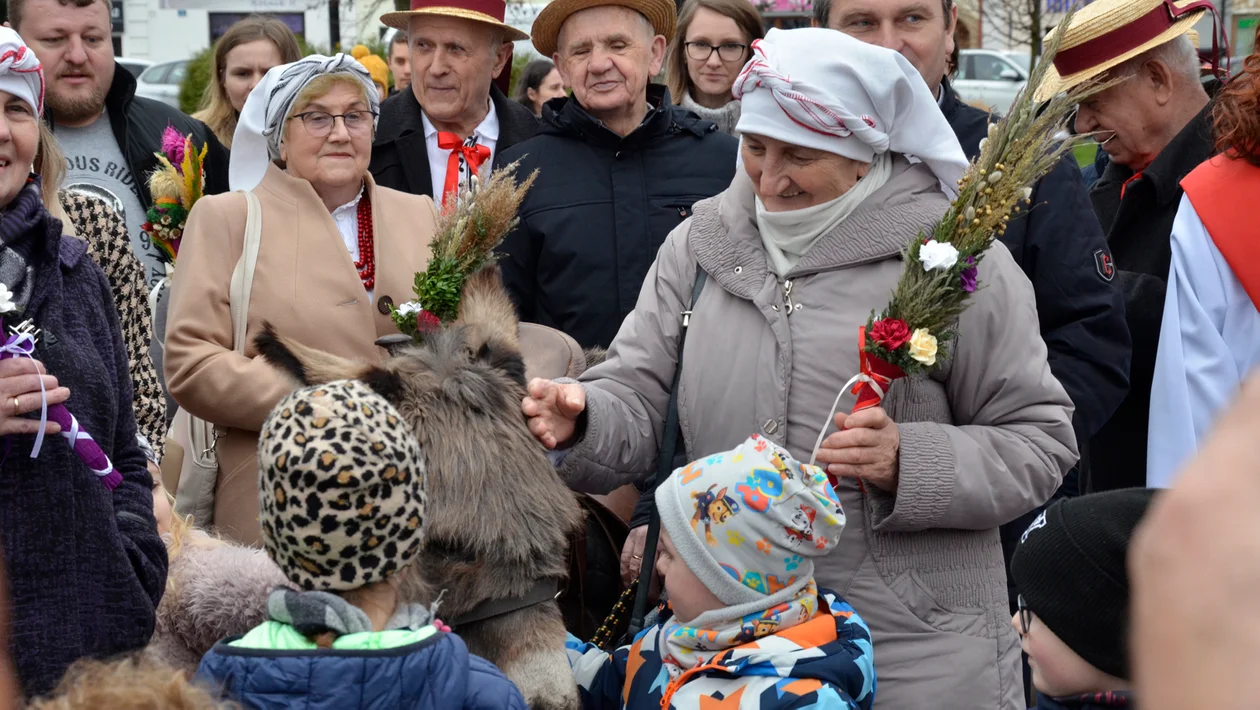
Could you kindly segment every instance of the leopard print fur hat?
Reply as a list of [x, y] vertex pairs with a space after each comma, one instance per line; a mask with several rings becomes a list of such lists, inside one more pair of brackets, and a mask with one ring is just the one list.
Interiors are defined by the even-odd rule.
[[425, 466], [420, 444], [396, 408], [361, 382], [344, 380], [298, 390], [279, 402], [264, 423], [259, 442], [261, 527], [266, 550], [288, 579], [306, 591], [347, 591], [386, 579], [407, 566], [420, 553], [425, 502]]

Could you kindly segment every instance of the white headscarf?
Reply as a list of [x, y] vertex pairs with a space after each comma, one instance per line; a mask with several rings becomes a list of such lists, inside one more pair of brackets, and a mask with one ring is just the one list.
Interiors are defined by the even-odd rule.
[[0, 90], [23, 99], [30, 105], [37, 115], [42, 116], [44, 105], [44, 78], [41, 64], [35, 54], [14, 30], [7, 27], [0, 27]]
[[770, 137], [793, 144], [841, 155], [857, 161], [871, 162], [878, 153], [895, 152], [925, 163], [939, 179], [944, 190], [952, 199], [957, 193], [957, 182], [969, 164], [954, 133], [917, 70], [899, 53], [862, 42], [838, 31], [818, 28], [783, 30], [773, 28], [764, 39], [753, 41], [753, 56], [735, 82], [731, 92], [743, 104], [737, 131]]
[[318, 76], [332, 74], [346, 74], [360, 81], [364, 86], [370, 110], [379, 114], [379, 94], [368, 71], [350, 55], [339, 53], [334, 56], [310, 55], [296, 62], [273, 67], [250, 93], [243, 108], [234, 134], [229, 169], [229, 182], [231, 190], [251, 190], [261, 182], [269, 163], [279, 158], [284, 131], [283, 124], [300, 92], [312, 80]]

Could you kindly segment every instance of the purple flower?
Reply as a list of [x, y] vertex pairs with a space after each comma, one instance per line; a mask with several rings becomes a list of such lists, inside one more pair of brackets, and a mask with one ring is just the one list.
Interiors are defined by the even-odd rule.
[[162, 151], [178, 170], [184, 159], [185, 137], [176, 130], [172, 125], [168, 125], [163, 133], [161, 141]]
[[976, 261], [973, 256], [968, 256], [964, 261], [969, 265], [960, 272], [961, 289], [968, 293], [973, 293], [977, 288], [977, 268], [975, 265]]

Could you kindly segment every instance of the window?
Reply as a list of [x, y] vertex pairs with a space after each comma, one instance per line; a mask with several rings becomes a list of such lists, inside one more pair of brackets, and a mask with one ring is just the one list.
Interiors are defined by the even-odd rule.
[[171, 64], [160, 64], [151, 67], [143, 72], [141, 79], [147, 83], [160, 84], [165, 83], [165, 80], [171, 68]]
[[967, 78], [975, 80], [990, 81], [1002, 81], [1002, 73], [1008, 71], [1014, 71], [1014, 69], [1002, 59], [988, 54], [977, 54], [971, 57], [972, 65], [968, 74]]
[[165, 83], [178, 85], [182, 83], [186, 75], [187, 61], [179, 61], [171, 65], [170, 74], [168, 75]]

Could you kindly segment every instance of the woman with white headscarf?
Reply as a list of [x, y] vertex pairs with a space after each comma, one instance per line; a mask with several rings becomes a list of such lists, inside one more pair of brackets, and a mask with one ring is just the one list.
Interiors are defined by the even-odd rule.
[[[201, 198], [190, 213], [172, 289], [165, 367], [168, 387], [181, 408], [226, 432], [217, 441], [218, 478], [214, 488], [213, 519], [209, 521], [229, 538], [247, 544], [259, 543], [257, 435], [268, 412], [294, 386], [283, 373], [255, 357], [254, 339], [267, 322], [280, 334], [317, 349], [345, 357], [373, 361], [383, 354], [374, 344], [378, 337], [397, 333], [386, 305], [410, 300], [415, 274], [425, 268], [438, 213], [431, 199], [376, 186], [368, 168], [380, 98], [368, 72], [348, 54], [330, 57], [315, 56], [272, 68], [247, 99], [234, 136], [229, 174], [233, 193]], [[230, 303], [234, 273], [244, 251], [248, 202], [242, 191], [251, 192], [260, 205], [261, 236], [249, 299], [244, 343], [234, 338], [233, 309], [247, 304]]]
[[[869, 624], [875, 641], [876, 708], [1023, 708], [1019, 639], [1011, 628], [998, 526], [1046, 501], [1076, 458], [1070, 401], [1049, 370], [1029, 284], [1003, 245], [996, 242], [978, 270], [979, 288], [961, 318], [948, 360], [928, 376], [897, 379], [880, 407], [828, 417], [838, 390], [859, 368], [857, 330], [887, 303], [902, 271], [902, 253], [911, 238], [929, 231], [945, 212], [966, 163], [958, 143], [916, 70], [899, 54], [823, 29], [769, 30], [733, 88], [740, 101], [743, 170], [726, 192], [696, 205], [694, 215], [668, 237], [605, 361], [574, 382], [534, 380], [522, 408], [543, 445], [562, 448], [560, 472], [575, 489], [608, 491], [653, 470], [679, 356], [680, 327], [688, 321], [677, 406], [688, 460], [730, 449], [756, 432], [808, 462], [822, 429], [829, 432], [816, 456], [834, 478], [849, 523], [836, 549], [815, 564], [818, 584], [843, 594]], [[734, 595], [730, 585], [716, 585], [710, 591], [729, 606], [769, 608], [797, 592], [792, 586]], [[733, 515], [756, 515], [759, 490], [753, 477], [743, 490], [727, 491], [741, 506]], [[693, 304], [700, 272], [708, 276]]]
[[[5, 359], [0, 359], [0, 488], [0, 536], [9, 578], [10, 628], [9, 641], [22, 689], [28, 696], [49, 691], [72, 662], [84, 656], [108, 656], [144, 647], [154, 627], [154, 610], [162, 593], [167, 567], [165, 549], [157, 533], [152, 507], [152, 480], [137, 438], [127, 354], [108, 282], [99, 267], [87, 256], [87, 243], [65, 235], [62, 223], [48, 212], [41, 197], [41, 178], [30, 171], [38, 150], [45, 79], [38, 59], [13, 30], [0, 27], [0, 248], [0, 312], [5, 328], [0, 344], [5, 346]], [[112, 490], [71, 448], [80, 438], [90, 435], [122, 478]], [[64, 432], [48, 417], [48, 408], [63, 403], [81, 427]], [[37, 338], [25, 355], [11, 338], [12, 328], [28, 320]]]

